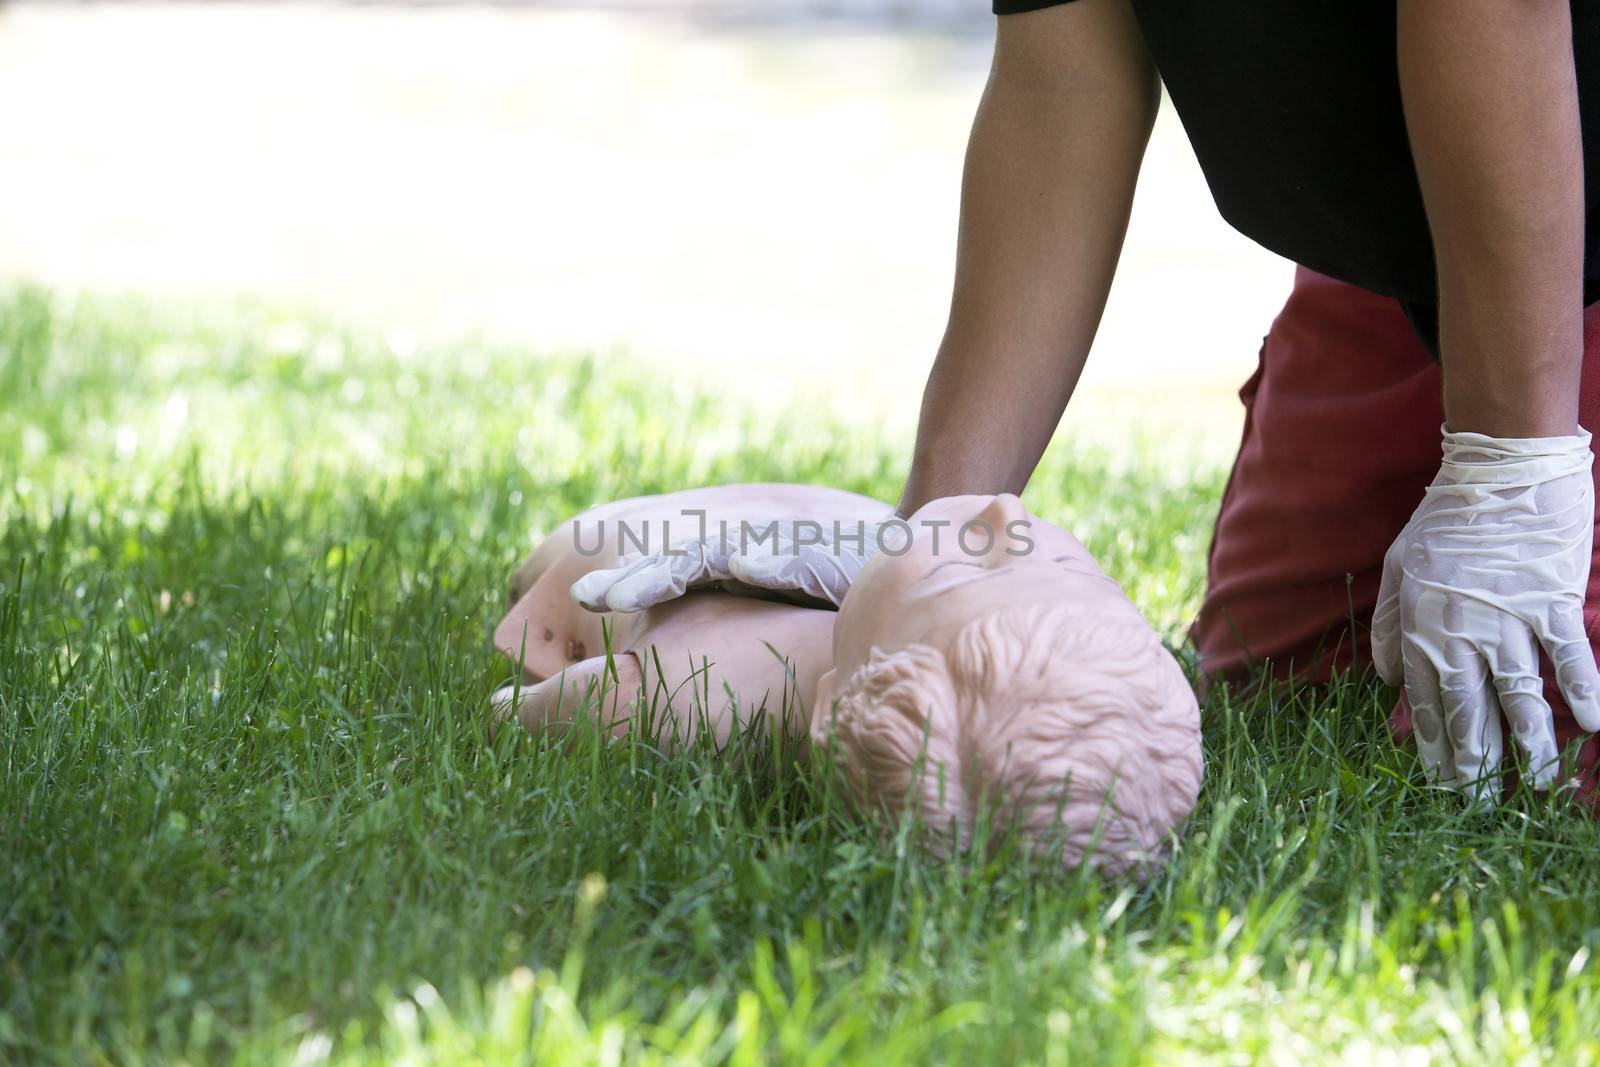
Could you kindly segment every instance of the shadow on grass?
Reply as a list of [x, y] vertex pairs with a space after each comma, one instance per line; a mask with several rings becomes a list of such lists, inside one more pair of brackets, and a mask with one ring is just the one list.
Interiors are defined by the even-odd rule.
[[[1179, 1056], [1332, 1060], [1365, 1048], [1408, 1049], [1421, 1058], [1591, 1057], [1600, 987], [1587, 963], [1600, 929], [1597, 825], [1535, 796], [1483, 811], [1421, 784], [1414, 755], [1391, 744], [1382, 725], [1393, 695], [1368, 679], [1285, 695], [1217, 689], [1204, 702], [1207, 784], [1167, 868], [1140, 882], [1054, 872], [1004, 842], [938, 862], [907, 832], [886, 835], [846, 813], [813, 769], [775, 757], [761, 730], [665, 756], [649, 744], [540, 740], [491, 728], [487, 696], [509, 671], [486, 650], [507, 573], [540, 529], [600, 498], [744, 477], [811, 480], [887, 495], [904, 446], [856, 428], [750, 426], [713, 398], [679, 396], [592, 362], [462, 350], [411, 363], [368, 343], [303, 328], [287, 346], [267, 312], [220, 325], [163, 325], [158, 314], [60, 306], [37, 292], [0, 305], [0, 380], [21, 385], [0, 410], [0, 438], [19, 458], [0, 503], [0, 1058], [67, 1062], [292, 1058], [569, 1061], [802, 1062], [1022, 1061], [1151, 1062]], [[1047, 465], [1035, 491], [1123, 576], [1156, 575], [1175, 615], [1198, 580], [1184, 538], [1208, 528], [1215, 482], [1080, 457]]]

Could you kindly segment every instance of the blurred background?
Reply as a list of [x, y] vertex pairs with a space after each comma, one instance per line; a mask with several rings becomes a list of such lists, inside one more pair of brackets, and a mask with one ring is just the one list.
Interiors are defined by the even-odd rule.
[[[384, 333], [397, 347], [471, 335], [540, 353], [629, 352], [639, 373], [732, 390], [777, 413], [821, 402], [847, 417], [909, 427], [948, 306], [963, 143], [986, 73], [995, 25], [985, 0], [620, 0], [607, 3], [280, 3], [0, 3], [0, 281], [28, 279], [60, 292], [132, 292], [191, 301], [249, 299], [308, 309]], [[1145, 167], [1123, 266], [1070, 425], [1110, 438], [1153, 432], [1198, 453], [1224, 457], [1238, 439], [1237, 390], [1290, 283], [1290, 266], [1231, 232], [1218, 218], [1171, 106], [1165, 104]]]

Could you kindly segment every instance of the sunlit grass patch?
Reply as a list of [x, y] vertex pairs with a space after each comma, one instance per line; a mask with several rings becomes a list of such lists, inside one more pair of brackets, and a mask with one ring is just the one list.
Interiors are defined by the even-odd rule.
[[[600, 361], [461, 345], [435, 351], [246, 307], [217, 318], [132, 302], [67, 305], [33, 290], [0, 300], [0, 1061], [755, 1063], [1596, 1062], [1600, 830], [1548, 798], [1522, 797], [1500, 811], [1473, 810], [1421, 783], [1413, 754], [1390, 743], [1382, 724], [1393, 694], [1361, 678], [1318, 693], [1210, 693], [1204, 708], [1208, 782], [1169, 866], [1142, 882], [1059, 873], [1005, 847], [934, 862], [905, 834], [885, 836], [844, 812], [813, 771], [776, 757], [760, 731], [666, 755], [643, 743], [555, 742], [492, 729], [487, 696], [510, 672], [486, 650], [510, 567], [557, 520], [603, 498], [732, 480], [813, 481], [893, 498], [910, 442], [805, 411], [778, 424]], [[1169, 636], [1193, 609], [1221, 477], [1078, 448], [1063, 438], [1028, 494], [1035, 510], [1075, 530]]]

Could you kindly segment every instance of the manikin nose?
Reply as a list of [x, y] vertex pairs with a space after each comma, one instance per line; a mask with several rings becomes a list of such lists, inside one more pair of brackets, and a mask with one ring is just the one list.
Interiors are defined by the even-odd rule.
[[[1013, 537], [1014, 524], [1028, 522], [1028, 516], [1019, 499], [1014, 494], [1002, 494], [996, 496], [975, 518], [985, 528], [972, 531], [965, 540], [972, 548], [981, 549], [981, 554], [991, 566], [1002, 565], [1013, 560], [1015, 555], [1007, 551], [1017, 547], [1022, 543]], [[990, 542], [984, 547], [986, 539]]]

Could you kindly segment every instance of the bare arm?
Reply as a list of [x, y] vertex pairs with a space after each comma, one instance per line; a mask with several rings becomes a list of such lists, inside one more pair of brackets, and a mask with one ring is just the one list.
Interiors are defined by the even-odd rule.
[[1021, 492], [1059, 421], [1087, 358], [1119, 257], [1140, 163], [1159, 102], [1159, 84], [1127, 0], [1080, 0], [1070, 4], [1000, 19], [993, 69], [971, 134], [964, 178], [954, 295], [947, 330], [924, 393], [912, 470], [899, 505], [903, 515], [936, 497], [968, 493]]
[[1565, 436], [1577, 430], [1577, 386], [1582, 362], [1583, 161], [1568, 0], [1401, 0], [1398, 9], [1399, 68], [1408, 127], [1436, 250], [1447, 419], [1451, 428], [1508, 437]]

